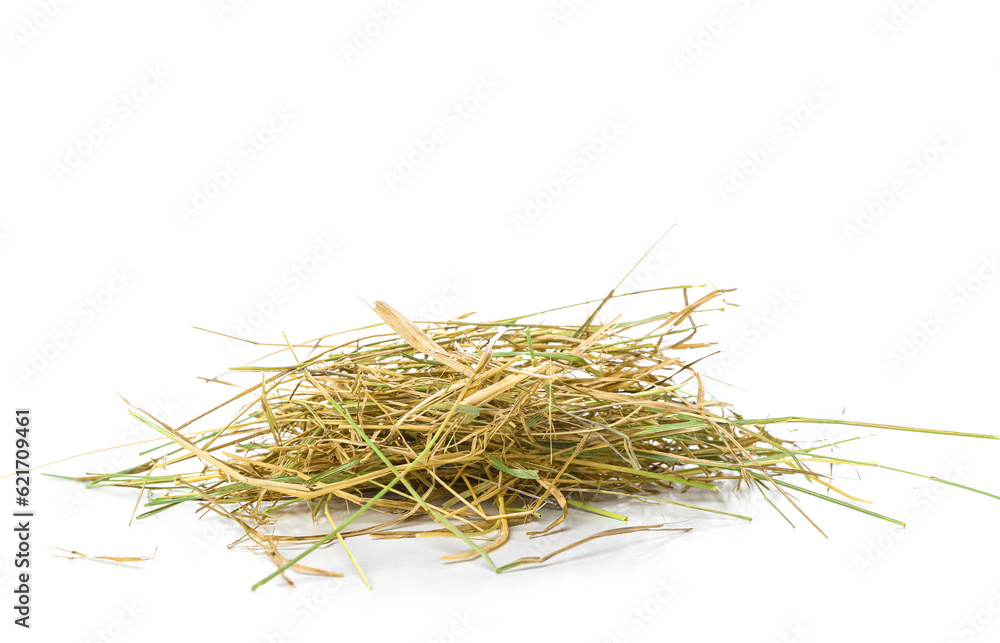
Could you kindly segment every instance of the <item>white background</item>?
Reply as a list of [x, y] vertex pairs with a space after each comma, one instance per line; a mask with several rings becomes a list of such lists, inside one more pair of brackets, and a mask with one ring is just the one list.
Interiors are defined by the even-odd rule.
[[[634, 274], [633, 289], [687, 283], [739, 288], [700, 336], [725, 351], [702, 363], [721, 379], [711, 390], [748, 417], [796, 414], [994, 433], [998, 245], [996, 176], [1000, 104], [996, 2], [956, 2], [586, 2], [557, 22], [552, 2], [403, 2], [383, 28], [388, 3], [248, 2], [221, 11], [213, 1], [59, 3], [47, 20], [38, 1], [8, 0], [0, 14], [2, 114], [0, 255], [5, 453], [13, 460], [13, 408], [34, 409], [33, 458], [38, 464], [150, 436], [131, 424], [119, 395], [177, 424], [209, 408], [229, 391], [201, 380], [261, 355], [259, 348], [189, 328], [197, 326], [266, 342], [308, 338], [377, 321], [362, 300], [384, 299], [403, 311], [496, 318], [602, 297], [672, 223], [657, 259]], [[160, 641], [224, 636], [239, 641], [315, 640], [344, 634], [374, 640], [489, 641], [557, 634], [567, 640], [841, 640], [986, 641], [997, 639], [998, 501], [885, 471], [844, 467], [842, 485], [910, 525], [906, 530], [811, 498], [802, 503], [831, 537], [825, 540], [798, 515], [794, 530], [769, 508], [747, 498], [687, 497], [756, 516], [750, 524], [670, 508], [615, 505], [636, 523], [668, 521], [694, 530], [597, 541], [547, 565], [495, 577], [481, 562], [444, 566], [437, 557], [462, 549], [449, 541], [361, 541], [352, 544], [376, 588], [368, 593], [336, 547], [306, 561], [347, 574], [341, 583], [296, 575], [297, 589], [276, 582], [253, 594], [248, 587], [274, 568], [269, 561], [225, 546], [239, 534], [184, 507], [128, 526], [136, 495], [34, 476], [33, 629], [22, 631], [4, 607], [5, 640]], [[858, 430], [833, 435], [877, 435], [840, 451], [995, 491], [1000, 442]], [[574, 513], [573, 531], [541, 544], [512, 543], [495, 557], [503, 563], [618, 524]], [[81, 457], [45, 468], [65, 476], [125, 466], [137, 457], [133, 448]], [[95, 555], [158, 555], [135, 567], [59, 558], [52, 545]], [[5, 526], [1, 542], [3, 605], [11, 604], [13, 532]], [[621, 307], [628, 315], [661, 312], [676, 300], [658, 294]], [[412, 153], [419, 166], [399, 184], [386, 179]], [[571, 179], [554, 199], [542, 195], [559, 176]], [[6, 478], [0, 504], [13, 510], [12, 480]], [[414, 151], [441, 128], [430, 155]], [[249, 138], [268, 141], [250, 159]], [[208, 191], [207, 207], [185, 211]], [[217, 179], [232, 161], [240, 174]], [[921, 344], [897, 361], [907, 340]]]

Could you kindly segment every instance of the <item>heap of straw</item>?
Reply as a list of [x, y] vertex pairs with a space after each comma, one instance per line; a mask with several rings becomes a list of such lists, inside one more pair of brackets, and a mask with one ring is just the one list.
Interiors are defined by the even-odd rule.
[[[755, 491], [775, 490], [799, 512], [794, 495], [807, 494], [901, 524], [852, 502], [834, 486], [831, 477], [810, 468], [811, 463], [849, 462], [815, 452], [824, 445], [801, 448], [768, 432], [768, 424], [825, 421], [802, 418], [745, 419], [705, 393], [701, 377], [683, 356], [691, 349], [710, 345], [691, 342], [697, 327], [691, 316], [727, 291], [714, 290], [690, 302], [689, 286], [678, 286], [684, 302], [676, 310], [637, 321], [596, 323], [597, 311], [615, 295], [610, 293], [581, 325], [565, 326], [526, 322], [542, 314], [482, 323], [462, 319], [416, 324], [382, 301], [373, 308], [382, 321], [368, 336], [338, 345], [288, 343], [277, 353], [284, 363], [274, 366], [245, 365], [231, 370], [261, 372], [261, 381], [230, 400], [242, 406], [231, 423], [210, 430], [174, 429], [137, 408], [131, 413], [179, 446], [175, 451], [118, 473], [83, 477], [93, 486], [125, 486], [149, 491], [147, 516], [190, 501], [239, 523], [256, 548], [273, 558], [278, 568], [255, 588], [290, 569], [325, 573], [298, 562], [318, 547], [343, 541], [350, 537], [404, 538], [431, 533], [461, 540], [466, 550], [445, 558], [483, 561], [496, 571], [545, 560], [551, 556], [522, 558], [498, 567], [490, 556], [511, 538], [511, 527], [540, 519], [542, 508], [559, 510], [554, 520], [527, 535], [545, 535], [580, 510], [626, 520], [600, 506], [602, 499], [630, 497], [692, 507], [671, 498], [689, 486], [715, 490], [720, 480], [734, 480]], [[327, 534], [310, 536], [265, 534], [278, 517], [302, 505], [330, 526]], [[357, 509], [337, 523], [329, 508], [337, 498]], [[607, 530], [579, 541], [640, 530], [665, 529], [661, 524]], [[348, 530], [357, 518], [372, 511], [383, 516], [374, 524]], [[419, 531], [400, 528], [429, 518], [441, 525]], [[309, 545], [289, 560], [278, 548]], [[826, 420], [833, 423], [906, 430], [910, 428]], [[976, 437], [995, 437], [942, 431], [925, 432]], [[175, 474], [186, 462], [195, 469]]]

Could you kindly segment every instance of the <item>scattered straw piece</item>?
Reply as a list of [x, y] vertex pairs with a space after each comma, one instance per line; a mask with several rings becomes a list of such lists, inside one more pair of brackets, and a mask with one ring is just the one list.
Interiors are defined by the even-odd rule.
[[90, 556], [74, 550], [70, 550], [55, 546], [53, 548], [73, 555], [69, 556], [65, 556], [55, 555], [58, 557], [74, 560], [79, 559], [86, 559], [107, 561], [119, 563], [125, 563], [142, 562], [152, 560], [155, 556], [158, 548], [155, 549], [153, 554], [148, 556], [129, 557], [109, 556]]

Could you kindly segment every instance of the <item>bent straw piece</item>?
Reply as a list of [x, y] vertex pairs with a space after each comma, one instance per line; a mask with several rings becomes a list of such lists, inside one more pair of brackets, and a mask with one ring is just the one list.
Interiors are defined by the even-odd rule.
[[654, 525], [620, 528], [608, 530], [597, 533], [542, 556], [536, 557], [524, 557], [502, 566], [499, 571], [506, 571], [522, 565], [543, 563], [560, 554], [593, 540], [605, 537], [645, 531], [669, 531], [686, 532], [692, 530], [688, 528], [667, 528], [661, 525]]

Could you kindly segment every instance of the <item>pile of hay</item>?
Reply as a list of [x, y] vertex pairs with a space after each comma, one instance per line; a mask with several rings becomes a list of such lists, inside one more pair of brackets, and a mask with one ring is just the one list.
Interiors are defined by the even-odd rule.
[[[231, 370], [261, 372], [261, 381], [230, 400], [243, 406], [232, 422], [210, 431], [170, 427], [136, 408], [133, 414], [180, 447], [118, 474], [82, 477], [92, 485], [141, 488], [150, 492], [146, 516], [189, 501], [239, 522], [255, 545], [272, 557], [279, 568], [254, 588], [291, 568], [319, 572], [298, 562], [317, 547], [363, 533], [382, 538], [409, 538], [425, 532], [401, 529], [408, 523], [429, 517], [441, 525], [435, 532], [462, 540], [468, 549], [448, 559], [482, 559], [496, 571], [549, 558], [525, 558], [497, 567], [489, 556], [510, 539], [510, 527], [539, 519], [542, 507], [558, 508], [559, 516], [528, 535], [544, 535], [579, 510], [622, 520], [626, 518], [600, 507], [602, 498], [626, 496], [682, 505], [671, 492], [693, 487], [711, 489], [727, 478], [759, 491], [774, 489], [798, 510], [792, 493], [813, 495], [892, 521], [838, 496], [829, 476], [810, 469], [810, 463], [842, 461], [774, 437], [765, 428], [774, 423], [816, 421], [799, 418], [744, 419], [705, 393], [702, 379], [684, 356], [690, 349], [711, 346], [692, 342], [697, 327], [691, 317], [726, 291], [714, 290], [690, 302], [688, 285], [674, 290], [684, 298], [676, 310], [634, 322], [595, 323], [597, 311], [614, 296], [609, 294], [582, 325], [562, 326], [525, 322], [541, 314], [485, 323], [460, 319], [416, 324], [382, 301], [373, 308], [383, 322], [367, 336], [339, 345], [288, 345], [271, 356], [283, 360], [278, 366], [245, 366]], [[325, 536], [275, 536], [262, 530], [284, 512], [302, 504], [331, 527]], [[348, 527], [369, 510], [385, 516], [376, 525], [348, 531]], [[337, 523], [329, 507], [336, 498], [358, 509]], [[649, 525], [608, 530], [596, 537], [664, 527]], [[279, 546], [311, 545], [289, 561]], [[788, 478], [798, 478], [812, 489], [790, 483]], [[173, 473], [192, 461], [193, 471]]]

